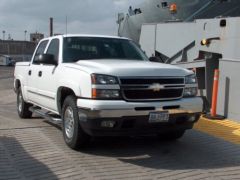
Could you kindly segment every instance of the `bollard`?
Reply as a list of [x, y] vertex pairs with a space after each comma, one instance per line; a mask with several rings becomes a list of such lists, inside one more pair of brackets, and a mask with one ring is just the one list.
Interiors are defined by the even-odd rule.
[[217, 112], [217, 104], [218, 92], [219, 80], [219, 76], [220, 72], [219, 69], [215, 69], [214, 74], [214, 81], [213, 85], [212, 98], [211, 113], [204, 116], [205, 117], [209, 119], [215, 120], [214, 119], [218, 120], [222, 120], [226, 118], [225, 117], [220, 115], [217, 115], [216, 110]]
[[214, 76], [213, 90], [212, 97], [212, 101], [211, 112], [211, 116], [214, 117], [216, 116], [217, 102], [218, 93], [219, 77], [219, 70], [217, 69], [215, 69]]

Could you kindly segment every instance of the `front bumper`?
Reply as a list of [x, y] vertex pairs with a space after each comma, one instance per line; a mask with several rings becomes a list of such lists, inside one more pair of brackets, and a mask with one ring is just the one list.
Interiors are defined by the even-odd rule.
[[[77, 105], [79, 109], [79, 117], [80, 123], [84, 131], [90, 135], [95, 136], [112, 136], [149, 134], [153, 134], [179, 130], [191, 129], [193, 125], [199, 118], [202, 111], [203, 105], [203, 101], [199, 96], [194, 98], [184, 98], [179, 100], [173, 101], [151, 102], [137, 102], [115, 101], [108, 101], [80, 99], [77, 100]], [[161, 111], [169, 111], [169, 121], [166, 123], [149, 123], [149, 113], [154, 112], [158, 112]], [[113, 127], [104, 127], [102, 124], [103, 121], [106, 122], [110, 121], [114, 123]], [[195, 117], [193, 121], [190, 118]]]

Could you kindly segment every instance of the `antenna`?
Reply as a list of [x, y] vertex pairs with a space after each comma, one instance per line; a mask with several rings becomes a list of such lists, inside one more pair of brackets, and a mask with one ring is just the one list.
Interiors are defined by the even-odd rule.
[[68, 18], [66, 14], [66, 35], [68, 32]]

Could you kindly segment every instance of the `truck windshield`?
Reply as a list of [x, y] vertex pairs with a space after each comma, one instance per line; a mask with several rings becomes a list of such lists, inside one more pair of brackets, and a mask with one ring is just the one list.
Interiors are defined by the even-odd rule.
[[67, 63], [70, 62], [75, 62], [80, 60], [103, 59], [113, 59], [134, 60], [149, 60], [146, 56], [138, 46], [133, 42], [129, 40], [123, 39], [112, 38], [90, 37], [66, 37], [64, 38], [63, 47], [63, 62]]

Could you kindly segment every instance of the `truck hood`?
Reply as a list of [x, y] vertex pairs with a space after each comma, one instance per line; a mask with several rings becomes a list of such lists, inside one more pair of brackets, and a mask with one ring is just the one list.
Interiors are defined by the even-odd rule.
[[192, 72], [188, 70], [175, 66], [166, 64], [147, 61], [127, 60], [82, 60], [72, 64], [68, 64], [68, 66], [71, 66], [78, 69], [89, 73], [89, 74], [93, 73], [110, 75], [115, 76], [121, 77], [126, 76], [145, 76], [143, 77], [150, 76], [185, 76], [191, 74]]

